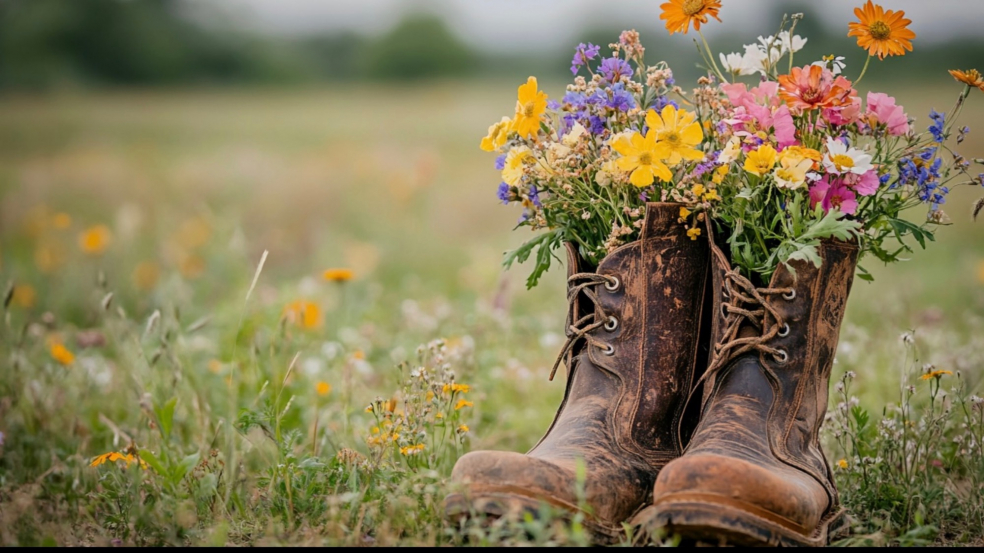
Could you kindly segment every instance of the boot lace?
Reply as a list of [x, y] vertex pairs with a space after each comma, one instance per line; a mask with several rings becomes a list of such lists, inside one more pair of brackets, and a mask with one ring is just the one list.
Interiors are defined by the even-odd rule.
[[[616, 290], [620, 284], [618, 277], [590, 273], [577, 273], [568, 278], [568, 310], [565, 327], [566, 340], [551, 370], [549, 378], [552, 381], [560, 364], [564, 362], [568, 369], [568, 377], [572, 368], [574, 346], [581, 340], [593, 346], [603, 349], [608, 354], [614, 353], [613, 346], [591, 335], [592, 331], [602, 327], [612, 330], [617, 323], [615, 319], [604, 312], [596, 290], [598, 284], [604, 284], [607, 290]], [[590, 300], [596, 309], [576, 319], [577, 304], [582, 296]]]
[[[784, 299], [791, 301], [795, 298], [795, 290], [791, 288], [756, 288], [750, 280], [744, 277], [736, 270], [730, 270], [725, 275], [724, 280], [726, 301], [721, 304], [721, 310], [725, 317], [725, 328], [721, 339], [714, 346], [712, 361], [698, 383], [722, 368], [729, 361], [749, 351], [758, 351], [762, 354], [771, 355], [780, 366], [788, 361], [787, 351], [771, 347], [768, 343], [777, 336], [782, 337], [788, 335], [790, 329], [777, 309], [766, 300], [767, 296], [782, 295]], [[759, 335], [739, 338], [739, 331], [746, 322], [751, 324], [761, 331]]]

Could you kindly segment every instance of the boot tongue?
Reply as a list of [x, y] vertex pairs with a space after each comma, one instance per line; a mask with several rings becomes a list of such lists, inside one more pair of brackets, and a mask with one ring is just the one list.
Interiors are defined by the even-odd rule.
[[650, 202], [646, 204], [646, 214], [641, 239], [661, 237], [668, 237], [677, 234], [683, 235], [685, 232], [684, 226], [678, 222], [680, 208], [683, 204], [676, 203], [654, 202]]

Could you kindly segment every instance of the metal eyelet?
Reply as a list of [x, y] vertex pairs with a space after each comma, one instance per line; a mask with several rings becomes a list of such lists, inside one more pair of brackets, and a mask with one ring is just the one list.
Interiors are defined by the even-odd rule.
[[609, 332], [613, 332], [618, 328], [619, 324], [618, 320], [614, 316], [610, 316], [608, 320], [604, 325], [605, 330]]
[[790, 328], [789, 325], [784, 323], [783, 328], [778, 332], [778, 336], [780, 337], [784, 337], [788, 336], [790, 332]]
[[795, 289], [791, 291], [787, 294], [783, 294], [782, 297], [788, 301], [793, 301], [796, 297], [796, 293]]
[[615, 352], [615, 348], [610, 343], [604, 351], [603, 349], [602, 353], [607, 356], [613, 356]]
[[784, 350], [777, 350], [779, 351], [775, 354], [772, 355], [778, 364], [783, 365], [787, 363], [789, 358], [787, 352]]
[[620, 280], [616, 277], [611, 277], [611, 280], [607, 280], [604, 285], [605, 289], [612, 292], [618, 290], [621, 284]]

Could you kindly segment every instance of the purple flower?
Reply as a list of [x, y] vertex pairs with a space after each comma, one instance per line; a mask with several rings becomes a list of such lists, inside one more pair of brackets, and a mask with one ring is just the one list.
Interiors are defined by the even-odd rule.
[[586, 46], [584, 43], [580, 43], [577, 47], [572, 62], [571, 70], [573, 75], [577, 75], [580, 65], [587, 65], [588, 61], [595, 58], [599, 53], [601, 47], [588, 43]]
[[637, 106], [634, 98], [631, 93], [625, 90], [623, 83], [618, 83], [611, 89], [612, 97], [606, 101], [605, 106], [618, 111], [627, 111]]
[[528, 194], [528, 198], [533, 205], [537, 207], [542, 207], [541, 203], [538, 196], [538, 191], [535, 185], [531, 185], [530, 190]]
[[659, 112], [668, 105], [673, 105], [675, 109], [679, 109], [678, 105], [675, 101], [671, 100], [664, 96], [656, 96], [651, 104], [651, 108]]
[[555, 100], [551, 99], [547, 101], [547, 108], [555, 111], [560, 109], [561, 105], [560, 103]]
[[593, 115], [589, 119], [588, 125], [586, 125], [587, 129], [593, 134], [596, 135], [602, 134], [606, 130], [605, 119], [601, 117]]
[[507, 205], [510, 201], [511, 197], [510, 188], [508, 184], [502, 181], [499, 186], [497, 191], [497, 195], [498, 199], [502, 201], [503, 205]]
[[584, 106], [587, 102], [587, 98], [583, 94], [576, 92], [567, 92], [563, 98], [563, 102], [575, 108], [580, 108]]
[[495, 162], [494, 168], [499, 171], [503, 170], [505, 166], [506, 154], [503, 154], [496, 157]]
[[625, 61], [617, 57], [603, 59], [599, 71], [609, 83], [617, 83], [623, 76], [628, 78], [633, 75], [633, 71], [630, 65]]

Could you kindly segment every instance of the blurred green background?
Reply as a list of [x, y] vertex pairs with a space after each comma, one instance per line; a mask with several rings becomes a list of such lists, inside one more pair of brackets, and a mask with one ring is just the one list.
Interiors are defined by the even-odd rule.
[[[378, 310], [357, 324], [406, 316], [407, 300], [440, 311], [450, 307], [459, 321], [486, 307], [509, 316], [534, 318], [545, 333], [489, 354], [485, 369], [520, 357], [543, 380], [557, 350], [564, 317], [563, 272], [557, 269], [533, 292], [522, 289], [527, 267], [501, 272], [501, 253], [529, 236], [509, 231], [520, 213], [495, 201], [497, 179], [492, 156], [477, 149], [487, 126], [512, 110], [517, 85], [536, 74], [551, 98], [561, 96], [576, 42], [612, 43], [623, 28], [640, 30], [650, 64], [667, 59], [685, 89], [701, 74], [692, 35], [668, 37], [659, 20], [659, 2], [570, 3], [369, 1], [341, 8], [336, 3], [150, 0], [0, 0], [0, 278], [34, 287], [33, 318], [49, 311], [80, 329], [93, 323], [91, 290], [100, 270], [119, 287], [116, 301], [135, 316], [146, 316], [161, 304], [180, 304], [188, 317], [239, 304], [262, 251], [270, 251], [258, 301], [275, 304], [282, 294], [302, 294], [327, 266], [353, 267]], [[946, 338], [926, 345], [953, 367], [977, 373], [984, 306], [984, 224], [971, 222], [971, 206], [983, 190], [956, 190], [944, 207], [954, 224], [941, 229], [931, 249], [888, 269], [870, 265], [877, 282], [856, 284], [844, 338], [849, 348], [896, 347], [901, 332], [944, 329]], [[929, 108], [948, 109], [960, 90], [945, 69], [984, 67], [983, 6], [975, 2], [952, 2], [936, 7], [914, 1], [885, 6], [909, 10], [917, 36], [914, 53], [872, 64], [860, 89], [889, 92], [925, 127]], [[854, 3], [724, 2], [723, 23], [711, 22], [706, 31], [715, 49], [726, 53], [775, 30], [784, 12], [806, 14], [796, 31], [810, 40], [797, 59], [805, 63], [831, 53], [845, 55], [850, 79], [857, 75], [865, 55], [846, 34]], [[962, 119], [973, 131], [960, 148], [968, 157], [984, 157], [984, 95], [973, 94]], [[98, 262], [79, 253], [76, 236], [97, 223], [109, 226], [114, 240]], [[542, 426], [564, 390], [556, 384], [535, 398]], [[37, 222], [61, 213], [71, 217], [61, 235]], [[516, 448], [537, 438], [534, 428], [518, 431]], [[135, 270], [143, 263], [144, 276], [157, 270], [153, 287], [143, 286]], [[890, 398], [894, 390], [872, 386], [865, 393]], [[395, 331], [388, 346], [413, 347]], [[436, 325], [432, 333], [454, 333], [454, 329]]]

